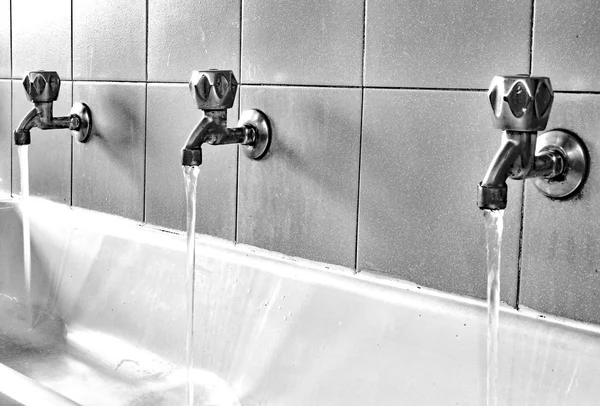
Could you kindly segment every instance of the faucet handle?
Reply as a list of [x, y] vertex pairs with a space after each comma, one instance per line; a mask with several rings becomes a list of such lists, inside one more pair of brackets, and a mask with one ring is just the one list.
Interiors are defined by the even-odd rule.
[[234, 102], [238, 84], [232, 70], [220, 70], [212, 69], [207, 71], [193, 71], [189, 86], [193, 98], [199, 109], [206, 110], [223, 110], [231, 108]]
[[544, 130], [547, 124], [553, 100], [553, 92], [549, 77], [537, 77], [526, 75], [516, 75], [514, 76], [496, 76], [492, 81], [488, 94], [493, 113], [493, 123], [495, 129], [526, 132], [534, 132]]
[[35, 103], [44, 102], [52, 102], [58, 99], [60, 87], [60, 79], [56, 71], [45, 71], [41, 70], [39, 71], [31, 71], [26, 74], [22, 82], [26, 92], [28, 100]]

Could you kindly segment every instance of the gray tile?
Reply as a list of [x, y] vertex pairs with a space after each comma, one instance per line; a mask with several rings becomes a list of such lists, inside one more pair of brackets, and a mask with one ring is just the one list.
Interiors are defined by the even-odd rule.
[[91, 108], [93, 123], [93, 135], [87, 143], [74, 142], [73, 155], [73, 205], [118, 215], [141, 221], [143, 216], [144, 161], [145, 147], [145, 84], [76, 82], [74, 86], [74, 100], [85, 102]]
[[[69, 129], [49, 130], [41, 130], [36, 128], [31, 130], [31, 143], [29, 147], [29, 173], [30, 195], [41, 197], [61, 203], [70, 204], [71, 200], [71, 148], [72, 138]], [[13, 103], [12, 126], [13, 130], [17, 128], [20, 122], [30, 110], [34, 108], [34, 104], [27, 100], [21, 81], [13, 81]], [[56, 117], [68, 116], [72, 105], [72, 81], [61, 81], [60, 92], [58, 100], [54, 102], [53, 110]], [[13, 157], [12, 164], [12, 189], [14, 194], [20, 194], [21, 190], [20, 183], [21, 181], [17, 148], [12, 140], [11, 134], [12, 153]]]
[[82, 80], [117, 80], [121, 81], [134, 80], [140, 81], [146, 79], [146, 0], [109, 0], [105, 1], [85, 0], [73, 0], [73, 74], [75, 79]]
[[267, 114], [273, 127], [273, 138], [269, 153], [261, 161], [253, 161], [242, 155], [240, 161], [238, 211], [238, 241], [299, 257], [351, 267], [355, 266], [355, 251], [360, 131], [361, 89], [262, 87], [242, 86], [241, 108], [259, 108]]
[[[146, 171], [146, 222], [179, 230], [185, 230], [186, 210], [185, 192], [181, 162], [181, 150], [189, 134], [203, 115], [192, 100], [187, 85], [173, 85], [153, 84], [148, 86], [148, 118]], [[197, 232], [231, 240], [235, 240], [235, 221], [237, 170], [237, 145], [219, 146], [205, 145], [203, 149], [203, 163], [200, 169], [198, 184], [197, 215]], [[237, 122], [238, 101], [228, 112], [228, 125], [233, 128]]]
[[[486, 298], [486, 246], [482, 212], [476, 207], [476, 189], [500, 143], [501, 132], [491, 127], [489, 103], [485, 92], [450, 92], [366, 89], [365, 94], [362, 147], [358, 243], [358, 269], [379, 272], [439, 290], [482, 298]], [[520, 182], [508, 180], [509, 200], [505, 216], [501, 277], [501, 299], [514, 306], [516, 299], [518, 240], [519, 236], [522, 187]]]
[[21, 0], [12, 2], [12, 6], [13, 78], [22, 78], [24, 72], [34, 70], [49, 70], [56, 71], [63, 80], [71, 79], [72, 75], [71, 68], [71, 0], [63, 0], [49, 1], [43, 0]]
[[600, 38], [600, 9], [597, 0], [583, 0], [574, 2], [566, 1], [558, 1], [536, 0], [533, 52], [533, 74], [551, 77], [554, 90], [600, 90], [600, 56], [597, 51]]
[[242, 47], [242, 82], [247, 83], [301, 84], [314, 85], [361, 85], [362, 67], [364, 0], [334, 0], [324, 1], [314, 0], [290, 2], [249, 0], [243, 2]]
[[11, 145], [12, 141], [11, 120], [11, 80], [0, 80], [0, 195], [11, 194]]
[[585, 142], [590, 152], [591, 162], [589, 178], [580, 195], [575, 199], [564, 201], [552, 201], [545, 197], [530, 183], [526, 185], [523, 241], [521, 304], [537, 310], [587, 322], [600, 323], [600, 204], [600, 169], [597, 165], [600, 161], [600, 119], [598, 113], [600, 106], [600, 95], [556, 94], [547, 129], [564, 128], [577, 133]]
[[384, 1], [367, 1], [366, 45], [365, 50], [365, 83], [370, 86], [446, 88], [487, 88], [494, 75], [525, 73], [529, 70], [529, 40], [531, 24], [531, 0], [494, 1], [490, 0], [479, 1], [463, 0], [449, 2], [439, 1], [422, 2], [405, 0], [388, 0]]
[[239, 79], [240, 51], [240, 0], [232, 0], [213, 2], [189, 0], [179, 0], [170, 2], [150, 1], [148, 13], [148, 77], [150, 81], [166, 81], [184, 82], [189, 79], [193, 70], [215, 68], [232, 70]]
[[5, 78], [10, 78], [11, 72], [11, 52], [10, 33], [11, 29], [10, 22], [11, 18], [10, 9], [10, 0], [0, 0], [0, 77]]

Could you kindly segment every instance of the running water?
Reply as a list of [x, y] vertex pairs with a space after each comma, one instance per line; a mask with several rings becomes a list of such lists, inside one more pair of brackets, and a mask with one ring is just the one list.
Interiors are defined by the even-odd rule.
[[31, 260], [30, 219], [29, 196], [29, 175], [28, 152], [28, 145], [21, 145], [17, 147], [19, 159], [20, 171], [21, 197], [21, 205], [23, 234], [24, 266], [25, 294], [25, 299], [28, 309], [27, 313], [29, 325], [32, 326], [33, 322], [31, 299]]
[[503, 228], [503, 220], [504, 210], [484, 210], [485, 225], [486, 229], [487, 251], [488, 282], [487, 289], [488, 318], [487, 339], [487, 406], [496, 406], [498, 399], [497, 393], [498, 369], [498, 326], [499, 318], [500, 292], [499, 279], [500, 275], [501, 247]]
[[192, 353], [193, 345], [194, 311], [195, 257], [195, 234], [196, 212], [196, 190], [199, 171], [199, 166], [183, 166], [183, 170], [186, 193], [187, 219], [187, 246], [186, 269], [187, 307], [186, 336], [186, 340], [187, 394], [187, 406], [194, 406], [194, 386], [191, 374], [193, 367], [193, 357]]

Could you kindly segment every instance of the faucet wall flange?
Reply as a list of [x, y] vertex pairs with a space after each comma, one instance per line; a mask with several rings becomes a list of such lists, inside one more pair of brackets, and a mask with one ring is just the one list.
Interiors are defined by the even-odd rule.
[[261, 111], [257, 109], [250, 109], [243, 112], [237, 124], [238, 127], [249, 127], [255, 129], [255, 136], [251, 143], [247, 144], [244, 144], [244, 152], [247, 157], [257, 160], [265, 156], [269, 149], [271, 143], [272, 133], [271, 126], [268, 117]]
[[70, 110], [70, 118], [71, 122], [69, 128], [73, 137], [80, 142], [86, 142], [92, 134], [92, 119], [91, 112], [88, 106], [84, 103], [76, 102]]
[[564, 130], [551, 130], [538, 136], [536, 147], [536, 155], [540, 155], [545, 153], [558, 155], [562, 161], [563, 166], [562, 171], [556, 175], [551, 177], [537, 177], [532, 180], [537, 189], [546, 196], [555, 199], [566, 199], [578, 193], [581, 189], [586, 181], [589, 170], [589, 154], [583, 141], [574, 133]]

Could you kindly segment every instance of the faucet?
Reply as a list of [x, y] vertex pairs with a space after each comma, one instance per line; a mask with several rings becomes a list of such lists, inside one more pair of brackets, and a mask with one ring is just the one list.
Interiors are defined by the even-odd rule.
[[206, 143], [210, 145], [240, 144], [245, 146], [245, 154], [252, 159], [260, 159], [265, 156], [269, 148], [271, 140], [271, 126], [268, 118], [262, 111], [255, 109], [243, 111], [236, 128], [227, 128], [227, 110], [233, 106], [238, 83], [232, 71], [211, 69], [207, 71], [193, 71], [189, 84], [189, 89], [198, 108], [203, 110], [204, 115], [189, 135], [182, 151], [182, 166], [199, 166], [202, 162], [202, 145]]
[[535, 77], [527, 75], [497, 76], [492, 81], [488, 95], [493, 114], [492, 118], [494, 127], [502, 130], [501, 144], [492, 161], [482, 181], [478, 186], [477, 204], [480, 209], [497, 210], [505, 210], [507, 203], [507, 178], [518, 180], [532, 178], [535, 186], [545, 195], [554, 199], [565, 199], [577, 194], [585, 182], [589, 169], [589, 156], [586, 146], [576, 134], [566, 130], [555, 130], [544, 133], [538, 137], [538, 131], [543, 131], [547, 125], [554, 97], [550, 79], [546, 77]]
[[91, 112], [87, 105], [83, 103], [75, 103], [72, 108], [69, 116], [63, 117], [53, 117], [53, 102], [57, 100], [60, 88], [60, 79], [57, 72], [40, 70], [27, 72], [22, 82], [28, 99], [35, 104], [31, 111], [23, 118], [18, 127], [14, 132], [15, 145], [29, 145], [31, 141], [30, 134], [30, 130], [36, 127], [42, 130], [67, 128], [71, 130], [71, 134], [80, 142], [85, 142], [91, 134]]

